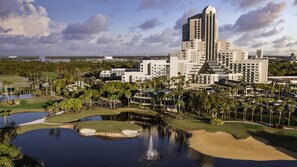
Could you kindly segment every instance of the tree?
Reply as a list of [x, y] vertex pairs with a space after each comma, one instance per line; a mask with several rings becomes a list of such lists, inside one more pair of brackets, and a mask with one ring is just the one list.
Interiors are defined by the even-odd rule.
[[71, 100], [70, 98], [70, 102], [72, 106], [72, 108], [74, 111], [74, 112], [78, 113], [81, 109], [83, 107], [82, 102], [80, 99], [76, 98], [72, 98]]
[[243, 120], [246, 121], [246, 114], [249, 107], [249, 104], [246, 102], [242, 102], [243, 112]]
[[291, 116], [292, 113], [294, 113], [296, 105], [295, 103], [297, 103], [293, 100], [290, 100], [288, 103], [288, 126], [290, 126]]
[[259, 107], [260, 115], [260, 121], [262, 124], [262, 120], [264, 108], [262, 105]]
[[279, 125], [281, 125], [282, 111], [283, 113], [284, 107], [280, 105], [278, 106], [277, 106], [276, 110], [278, 111], [279, 117], [279, 122], [278, 120]]
[[274, 108], [273, 106], [270, 106], [268, 107], [269, 111], [269, 124], [271, 124], [272, 117], [274, 110], [273, 112]]
[[254, 103], [251, 107], [252, 115], [252, 123], [254, 120], [254, 113], [257, 107], [256, 103], [255, 105]]
[[20, 152], [20, 149], [14, 146], [10, 145], [7, 143], [0, 143], [0, 166], [9, 167], [13, 167], [14, 165], [14, 160], [18, 160], [23, 158], [23, 156]]
[[7, 124], [7, 117], [10, 115], [11, 111], [12, 110], [2, 110], [0, 113], [2, 116], [3, 114], [4, 122], [5, 127]]

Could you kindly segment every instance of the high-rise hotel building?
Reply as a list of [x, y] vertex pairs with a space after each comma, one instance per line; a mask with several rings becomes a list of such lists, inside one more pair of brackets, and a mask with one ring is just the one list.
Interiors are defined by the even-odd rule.
[[186, 78], [200, 84], [212, 84], [222, 79], [235, 80], [239, 81], [243, 79], [247, 83], [267, 83], [268, 65], [268, 60], [262, 59], [258, 59], [248, 60], [248, 52], [240, 49], [233, 48], [233, 44], [225, 40], [219, 40], [218, 25], [218, 21], [216, 18], [216, 10], [213, 6], [208, 6], [201, 13], [188, 18], [187, 23], [183, 25], [182, 40], [183, 40], [181, 50], [177, 52], [169, 54], [170, 71], [169, 73], [170, 77], [178, 76], [180, 74], [186, 76]]
[[188, 18], [187, 23], [183, 25], [181, 50], [170, 54], [169, 55], [168, 63], [164, 60], [145, 60], [141, 64], [139, 72], [134, 72], [126, 73], [122, 76], [122, 80], [128, 82], [134, 82], [137, 80], [144, 80], [159, 76], [163, 76], [165, 75], [170, 78], [180, 75], [184, 75], [186, 79], [199, 84], [212, 84], [221, 80], [222, 79], [239, 81], [244, 80], [247, 84], [256, 83], [266, 83], [268, 74], [268, 60], [262, 59], [248, 59], [248, 52], [241, 49], [234, 48], [232, 43], [225, 40], [220, 40], [219, 37], [218, 27], [219, 23], [216, 17], [216, 10], [213, 6], [208, 6], [201, 13]]

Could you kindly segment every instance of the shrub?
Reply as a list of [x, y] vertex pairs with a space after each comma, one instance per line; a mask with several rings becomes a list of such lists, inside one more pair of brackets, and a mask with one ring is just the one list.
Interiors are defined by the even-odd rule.
[[215, 118], [211, 120], [210, 123], [212, 125], [224, 125], [224, 122], [220, 119]]
[[273, 125], [273, 128], [283, 129], [283, 125], [278, 125], [280, 124], [276, 123]]

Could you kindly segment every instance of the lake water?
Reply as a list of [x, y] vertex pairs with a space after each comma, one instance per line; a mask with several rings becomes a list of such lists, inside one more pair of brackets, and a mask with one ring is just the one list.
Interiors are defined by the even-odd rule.
[[[42, 160], [48, 167], [124, 167], [208, 167], [217, 166], [242, 167], [261, 167], [265, 166], [274, 167], [297, 167], [297, 161], [270, 161], [266, 162], [242, 161], [215, 158], [207, 156], [188, 148], [187, 143], [189, 135], [179, 131], [173, 130], [169, 127], [161, 123], [152, 125], [148, 124], [144, 121], [142, 134], [138, 137], [130, 139], [106, 139], [98, 137], [82, 137], [75, 130], [67, 129], [45, 129], [28, 132], [16, 137], [11, 143], [21, 148], [21, 152], [25, 154]], [[160, 153], [160, 160], [154, 161], [150, 161], [144, 160], [144, 156], [148, 149], [150, 134], [153, 138], [153, 147]], [[106, 116], [102, 117], [103, 120], [110, 119], [118, 120], [135, 119], [139, 122], [146, 119], [138, 115], [132, 115], [125, 113], [117, 117], [111, 116]], [[94, 119], [100, 119], [96, 117]]]
[[36, 97], [32, 94], [28, 94], [14, 95], [10, 95], [10, 94], [7, 96], [3, 94], [0, 96], [0, 102], [3, 101], [9, 100], [24, 99], [28, 99]]
[[[17, 125], [33, 121], [41, 118], [48, 115], [48, 113], [46, 112], [27, 112], [29, 113], [25, 113], [13, 114], [9, 116], [7, 116], [7, 124]], [[2, 115], [0, 118], [0, 127], [4, 127], [4, 118]]]
[[143, 134], [137, 138], [117, 140], [109, 140], [101, 138], [91, 137], [81, 137], [76, 131], [68, 129], [47, 129], [28, 132], [15, 138], [11, 143], [22, 148], [21, 150], [24, 154], [32, 156], [43, 160], [46, 165], [50, 167], [90, 167], [94, 166], [111, 167], [132, 167], [130, 166], [143, 167], [198, 167], [200, 166], [205, 167], [220, 166], [261, 167], [265, 166], [274, 167], [296, 167], [297, 161], [253, 162], [255, 161], [237, 161], [210, 157], [197, 152], [188, 148], [185, 142], [186, 138], [182, 137], [175, 132], [171, 132], [153, 127], [153, 138], [154, 148], [160, 153], [161, 159], [157, 161], [147, 161], [142, 159], [148, 148], [150, 129], [144, 129]]

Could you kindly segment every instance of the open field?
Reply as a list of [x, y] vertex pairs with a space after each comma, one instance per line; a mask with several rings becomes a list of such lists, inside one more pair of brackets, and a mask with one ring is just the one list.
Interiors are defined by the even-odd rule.
[[12, 111], [11, 114], [25, 112], [35, 112], [33, 111], [40, 112], [45, 111], [44, 108], [46, 106], [52, 103], [53, 101], [63, 99], [60, 97], [50, 97], [40, 96], [42, 97], [38, 97], [30, 99], [23, 99], [20, 101], [20, 105], [16, 106], [6, 106], [4, 102], [0, 103], [0, 111], [3, 110], [10, 110]]
[[0, 75], [0, 86], [3, 81], [7, 81], [12, 82], [12, 85], [18, 87], [30, 87], [30, 85], [27, 81], [27, 79], [19, 76], [10, 76]]
[[18, 126], [16, 131], [18, 135], [31, 131], [35, 130], [44, 129], [58, 128], [60, 126], [58, 125], [42, 124], [37, 124], [33, 125], [27, 125], [19, 127]]
[[75, 124], [79, 129], [82, 128], [93, 129], [97, 131], [98, 132], [107, 132], [118, 133], [122, 133], [122, 130], [140, 130], [141, 128], [140, 126], [125, 122], [115, 121], [86, 121], [88, 122], [83, 122], [75, 123]]
[[50, 117], [46, 119], [46, 122], [51, 123], [65, 123], [70, 122], [77, 121], [83, 118], [87, 117], [96, 116], [113, 115], [117, 115], [121, 113], [122, 112], [131, 112], [149, 115], [157, 115], [157, 113], [153, 111], [149, 110], [138, 109], [132, 108], [120, 108], [115, 110], [111, 110], [107, 108], [99, 107], [96, 108], [87, 110], [84, 110], [76, 114], [77, 113], [67, 113], [62, 115]]

